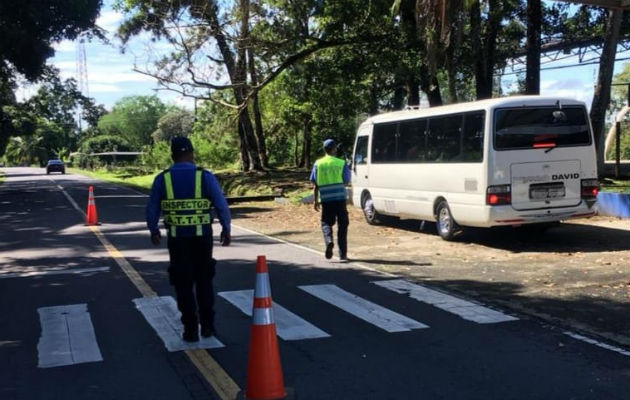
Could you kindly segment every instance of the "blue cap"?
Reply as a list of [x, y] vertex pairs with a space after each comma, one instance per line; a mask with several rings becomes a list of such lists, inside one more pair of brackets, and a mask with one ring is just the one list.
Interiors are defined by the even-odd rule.
[[336, 146], [336, 141], [335, 143], [334, 139], [326, 139], [323, 143], [324, 150], [325, 149], [330, 149]]
[[171, 152], [174, 154], [189, 152], [194, 151], [191, 141], [185, 137], [174, 137], [171, 141]]

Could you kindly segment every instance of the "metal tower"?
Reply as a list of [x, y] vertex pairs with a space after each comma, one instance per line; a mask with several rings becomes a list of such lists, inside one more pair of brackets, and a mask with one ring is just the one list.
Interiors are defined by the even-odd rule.
[[86, 52], [83, 39], [79, 38], [77, 42], [76, 55], [76, 78], [79, 91], [85, 96], [89, 97], [88, 79], [87, 68]]

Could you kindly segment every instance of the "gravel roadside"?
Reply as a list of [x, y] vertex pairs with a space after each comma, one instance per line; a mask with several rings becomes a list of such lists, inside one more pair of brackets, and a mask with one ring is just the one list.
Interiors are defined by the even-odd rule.
[[[452, 242], [445, 242], [437, 235], [433, 224], [427, 222], [421, 231], [420, 222], [411, 220], [401, 221], [394, 219], [376, 227], [366, 223], [360, 210], [349, 206], [350, 219], [349, 236], [349, 258], [353, 261], [421, 283], [459, 293], [486, 303], [494, 304], [568, 328], [590, 334], [629, 347], [630, 341], [630, 221], [606, 217], [569, 221], [549, 230], [543, 234], [511, 229], [467, 229]], [[310, 205], [278, 204], [273, 201], [232, 205], [234, 224], [321, 251], [323, 256], [323, 243], [319, 227], [319, 216]]]

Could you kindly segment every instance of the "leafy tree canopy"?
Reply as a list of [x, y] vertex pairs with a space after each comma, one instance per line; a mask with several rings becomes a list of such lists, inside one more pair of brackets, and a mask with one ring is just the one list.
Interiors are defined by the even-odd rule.
[[167, 112], [168, 108], [155, 94], [151, 96], [128, 96], [116, 102], [111, 112], [99, 119], [98, 126], [99, 131], [103, 134], [110, 135], [118, 135], [123, 138], [136, 150], [140, 149], [142, 146], [153, 143], [151, 134], [158, 128], [158, 120]]
[[162, 116], [158, 121], [157, 128], [152, 135], [154, 141], [167, 141], [176, 136], [188, 136], [192, 130], [194, 122], [194, 116], [189, 111], [180, 109], [173, 109]]
[[55, 54], [51, 44], [66, 39], [75, 39], [83, 32], [91, 30], [92, 34], [100, 34], [94, 27], [97, 16], [102, 5], [102, 0], [67, 0], [61, 1], [39, 0], [28, 0], [17, 3], [7, 0], [0, 2], [0, 72], [13, 68], [30, 80], [36, 79], [42, 73], [46, 60]]

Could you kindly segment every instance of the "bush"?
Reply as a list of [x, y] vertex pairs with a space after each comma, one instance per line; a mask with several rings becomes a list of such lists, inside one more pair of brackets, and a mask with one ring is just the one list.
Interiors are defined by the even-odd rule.
[[170, 147], [170, 143], [164, 141], [160, 141], [151, 146], [145, 146], [140, 162], [144, 173], [149, 173], [158, 170], [167, 168], [172, 163]]
[[222, 169], [234, 166], [236, 164], [238, 156], [238, 149], [231, 140], [225, 138], [215, 137], [215, 140], [210, 140], [200, 133], [196, 133], [190, 136], [195, 152], [195, 159], [197, 164], [212, 169]]

